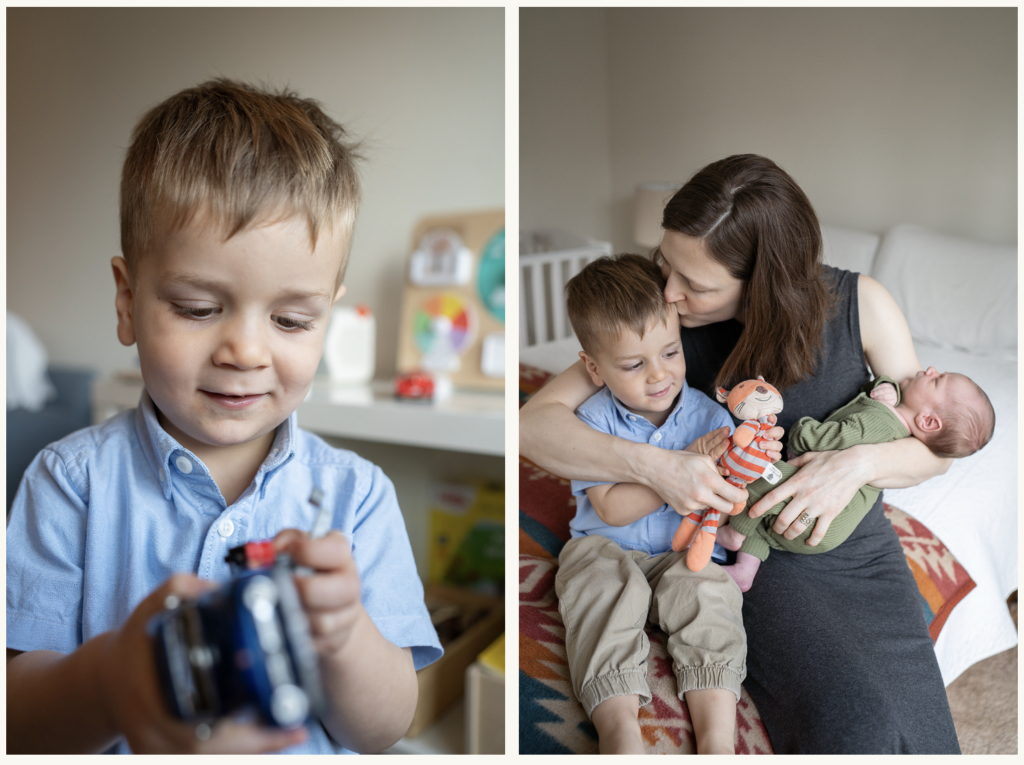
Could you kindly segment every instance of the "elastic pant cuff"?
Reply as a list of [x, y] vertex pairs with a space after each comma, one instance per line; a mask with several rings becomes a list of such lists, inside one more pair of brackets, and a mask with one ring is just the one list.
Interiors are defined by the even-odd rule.
[[739, 701], [741, 693], [741, 684], [745, 674], [724, 665], [714, 665], [712, 666], [686, 667], [676, 672], [678, 687], [678, 697], [683, 700], [685, 692], [693, 690], [722, 689], [733, 691]]
[[632, 669], [626, 671], [613, 673], [595, 678], [580, 690], [580, 700], [589, 718], [599, 704], [611, 697], [622, 695], [639, 695], [639, 706], [643, 707], [651, 702], [652, 696], [646, 680], [646, 673], [644, 669]]

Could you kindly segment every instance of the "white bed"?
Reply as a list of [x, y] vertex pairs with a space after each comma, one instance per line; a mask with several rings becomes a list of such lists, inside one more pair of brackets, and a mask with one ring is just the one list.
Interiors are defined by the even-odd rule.
[[[919, 520], [943, 542], [977, 585], [951, 612], [934, 647], [947, 686], [973, 664], [1016, 645], [1017, 633], [1005, 602], [1017, 588], [1017, 297], [1016, 248], [998, 247], [939, 235], [911, 226], [897, 226], [883, 237], [825, 226], [826, 262], [875, 277], [889, 289], [908, 317], [921, 365], [967, 374], [987, 392], [998, 416], [995, 434], [989, 445], [972, 457], [955, 461], [948, 473], [911, 489], [885, 491], [885, 501]], [[520, 362], [556, 373], [577, 361], [580, 346], [565, 323], [559, 324], [558, 333], [542, 329], [546, 316], [535, 312], [530, 335], [521, 330]], [[556, 252], [544, 255], [550, 272], [565, 276], [548, 284], [534, 281], [534, 304], [546, 303], [555, 306], [547, 315], [563, 313], [561, 287], [584, 263], [576, 252], [561, 260]], [[533, 273], [521, 271], [521, 285], [537, 278]], [[520, 258], [520, 269], [528, 268], [530, 258]], [[546, 299], [535, 298], [539, 289], [546, 289]], [[608, 251], [601, 247], [590, 259]]]

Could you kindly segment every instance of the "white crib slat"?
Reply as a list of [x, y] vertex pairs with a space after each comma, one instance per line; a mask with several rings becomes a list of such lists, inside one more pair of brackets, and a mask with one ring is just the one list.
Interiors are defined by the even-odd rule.
[[526, 296], [528, 285], [525, 275], [528, 268], [520, 258], [519, 289], [519, 341], [520, 347], [525, 347], [532, 344], [529, 332]]
[[530, 265], [530, 281], [532, 292], [532, 315], [534, 331], [534, 344], [546, 343], [548, 339], [547, 329], [545, 292], [543, 286], [543, 261], [539, 260]]
[[585, 248], [545, 253], [537, 253], [520, 257], [520, 347], [526, 347], [559, 341], [572, 336], [573, 332], [565, 310], [564, 285], [588, 263], [602, 255], [611, 254], [611, 244], [595, 241]]
[[564, 287], [569, 277], [565, 276], [565, 261], [551, 263], [550, 281], [553, 331], [553, 340], [560, 340], [571, 334], [571, 329], [567, 329], [569, 324], [565, 307], [565, 298]]

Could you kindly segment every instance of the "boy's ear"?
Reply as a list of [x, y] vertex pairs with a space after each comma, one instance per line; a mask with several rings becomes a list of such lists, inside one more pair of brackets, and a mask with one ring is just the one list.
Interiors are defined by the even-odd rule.
[[343, 284], [339, 286], [337, 291], [333, 299], [332, 305], [337, 303], [341, 297], [343, 297], [347, 290], [346, 285]]
[[579, 356], [584, 363], [587, 371], [593, 383], [598, 387], [603, 387], [605, 384], [601, 378], [600, 373], [594, 360], [586, 351], [580, 351]]
[[115, 303], [117, 315], [117, 333], [119, 341], [125, 346], [129, 346], [135, 343], [134, 322], [133, 312], [134, 308], [134, 294], [132, 282], [129, 274], [127, 264], [123, 257], [118, 256], [113, 258], [111, 262], [116, 288]]
[[915, 417], [915, 423], [921, 431], [930, 433], [939, 431], [942, 427], [942, 422], [940, 418], [936, 413], [928, 411], [921, 411]]

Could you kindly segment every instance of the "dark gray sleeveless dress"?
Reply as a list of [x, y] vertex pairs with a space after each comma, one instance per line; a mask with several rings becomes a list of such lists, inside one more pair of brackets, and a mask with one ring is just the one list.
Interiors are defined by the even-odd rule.
[[[938, 665], [924, 618], [922, 601], [894, 530], [883, 514], [881, 497], [846, 542], [826, 555], [800, 555], [776, 550], [761, 566], [751, 588], [744, 596], [743, 618], [748, 638], [748, 676], [744, 684], [759, 710], [776, 753], [852, 754], [857, 753], [960, 753], [959, 747]], [[869, 378], [860, 337], [856, 274], [826, 267], [826, 278], [833, 281], [837, 310], [826, 326], [823, 347], [815, 374], [785, 391], [779, 423], [788, 431], [801, 416], [821, 419], [853, 398]], [[682, 330], [689, 385], [713, 396], [713, 380], [738, 339], [742, 326], [733, 320], [700, 328]]]

